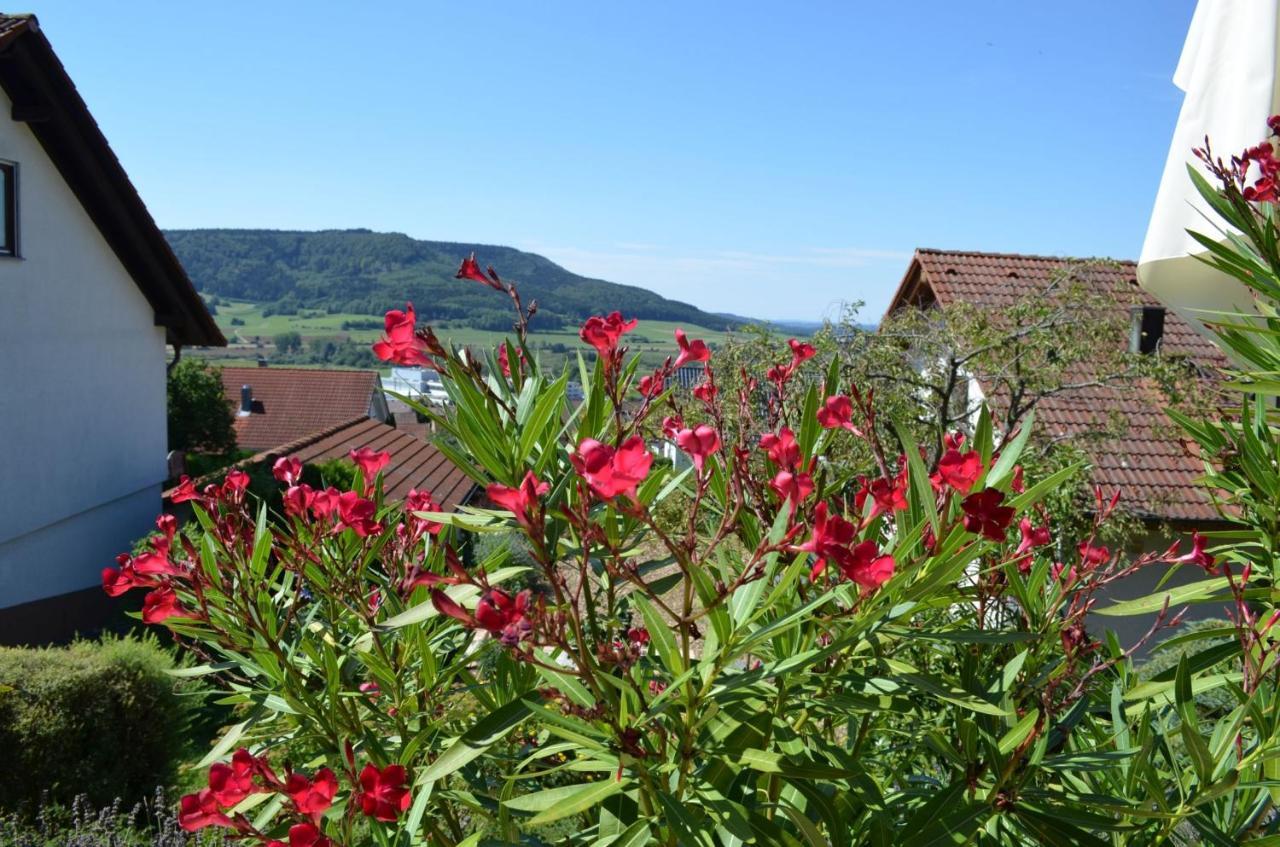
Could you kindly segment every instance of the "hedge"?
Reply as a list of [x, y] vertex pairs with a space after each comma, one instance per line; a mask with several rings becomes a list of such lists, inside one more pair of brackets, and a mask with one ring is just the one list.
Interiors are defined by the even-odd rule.
[[100, 642], [80, 641], [63, 648], [0, 648], [0, 807], [15, 811], [32, 811], [45, 793], [54, 803], [67, 803], [81, 795], [96, 805], [107, 805], [118, 799], [132, 805], [172, 782], [188, 722], [188, 701], [176, 692], [174, 678], [165, 672], [174, 668], [172, 657], [153, 639], [108, 638]]

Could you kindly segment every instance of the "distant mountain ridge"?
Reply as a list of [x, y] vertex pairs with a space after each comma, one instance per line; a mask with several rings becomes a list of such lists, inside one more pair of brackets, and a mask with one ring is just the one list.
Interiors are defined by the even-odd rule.
[[538, 301], [540, 308], [537, 324], [549, 329], [614, 309], [639, 319], [679, 321], [724, 331], [749, 320], [710, 313], [683, 302], [671, 300], [646, 289], [577, 275], [542, 256], [505, 246], [421, 240], [399, 233], [381, 233], [365, 229], [308, 231], [249, 229], [178, 229], [164, 233], [201, 293], [271, 304], [274, 312], [290, 315], [300, 309], [378, 315], [411, 300], [423, 320], [461, 320], [479, 329], [507, 329], [511, 322], [510, 304], [498, 293], [479, 284], [453, 278], [461, 259], [473, 252], [482, 266], [493, 265], [503, 278], [518, 282], [524, 302]]

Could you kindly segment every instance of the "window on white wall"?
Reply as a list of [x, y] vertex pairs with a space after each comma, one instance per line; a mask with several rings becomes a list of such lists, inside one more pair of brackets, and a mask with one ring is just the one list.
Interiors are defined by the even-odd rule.
[[0, 256], [18, 256], [17, 235], [17, 165], [10, 162], [0, 162]]

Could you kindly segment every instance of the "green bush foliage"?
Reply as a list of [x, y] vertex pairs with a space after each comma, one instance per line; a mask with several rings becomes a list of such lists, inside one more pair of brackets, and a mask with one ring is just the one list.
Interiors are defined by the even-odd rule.
[[121, 800], [129, 805], [152, 795], [157, 787], [170, 784], [183, 747], [189, 706], [175, 689], [172, 658], [153, 637], [79, 641], [66, 647], [0, 649], [0, 798], [0, 807], [13, 811], [32, 811], [42, 798], [68, 804], [79, 795], [99, 807]]

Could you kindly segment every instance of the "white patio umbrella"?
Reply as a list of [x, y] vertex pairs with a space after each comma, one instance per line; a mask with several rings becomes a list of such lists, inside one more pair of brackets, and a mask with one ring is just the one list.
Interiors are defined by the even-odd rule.
[[1188, 162], [1199, 164], [1190, 151], [1209, 137], [1215, 156], [1226, 158], [1258, 143], [1266, 134], [1266, 118], [1280, 111], [1277, 67], [1280, 17], [1277, 0], [1199, 0], [1173, 81], [1185, 94], [1139, 261], [1138, 280], [1145, 289], [1198, 326], [1196, 313], [1233, 310], [1252, 311], [1250, 294], [1242, 285], [1193, 257], [1205, 250], [1186, 233], [1188, 229], [1211, 235], [1219, 223], [1196, 192], [1186, 171]]

